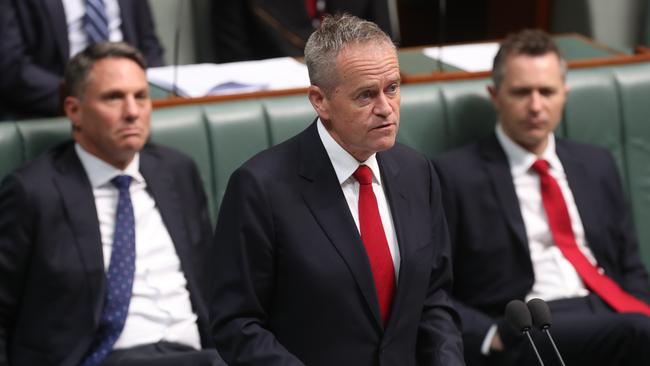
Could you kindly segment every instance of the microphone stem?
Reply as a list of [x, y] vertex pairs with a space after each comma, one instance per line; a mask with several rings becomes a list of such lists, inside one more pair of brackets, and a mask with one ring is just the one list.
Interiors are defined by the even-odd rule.
[[560, 353], [548, 329], [543, 329], [543, 331], [547, 336], [549, 339], [559, 360], [562, 366], [566, 366]]
[[536, 347], [528, 330], [523, 331], [526, 335], [533, 349], [538, 361], [540, 365], [540, 366], [544, 366], [544, 364], [540, 355]]

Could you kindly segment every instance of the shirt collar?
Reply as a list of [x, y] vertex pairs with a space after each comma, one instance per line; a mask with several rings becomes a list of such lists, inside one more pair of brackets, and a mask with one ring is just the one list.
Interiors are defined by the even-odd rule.
[[[511, 139], [504, 131], [500, 123], [497, 123], [495, 128], [496, 136], [508, 159], [512, 175], [517, 176], [527, 173], [533, 164], [538, 158], [536, 155], [525, 149]], [[550, 133], [548, 143], [545, 150], [542, 154], [541, 159], [548, 161], [550, 170], [563, 171], [562, 165], [556, 153], [555, 146], [556, 147], [554, 133]]]
[[326, 129], [319, 118], [317, 121], [317, 127], [318, 133], [336, 173], [339, 183], [342, 184], [351, 177], [360, 164], [365, 164], [371, 169], [373, 176], [373, 181], [381, 185], [381, 178], [378, 164], [375, 152], [364, 162], [359, 162], [349, 153], [338, 144]]
[[121, 170], [104, 161], [88, 152], [80, 145], [76, 142], [75, 146], [75, 150], [84, 168], [93, 188], [97, 188], [107, 184], [115, 177], [119, 175], [128, 175], [132, 177], [135, 182], [144, 182], [144, 178], [139, 171], [139, 153], [136, 153], [133, 159], [125, 169]]

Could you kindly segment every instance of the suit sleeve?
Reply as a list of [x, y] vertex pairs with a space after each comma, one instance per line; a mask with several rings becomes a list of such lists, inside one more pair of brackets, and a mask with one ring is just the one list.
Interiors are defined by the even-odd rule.
[[131, 1], [135, 11], [134, 24], [137, 34], [137, 47], [145, 57], [149, 67], [155, 67], [164, 65], [163, 56], [164, 52], [155, 31], [155, 23], [150, 8], [149, 1], [143, 0], [139, 0], [137, 1]]
[[[501, 319], [495, 319], [476, 308], [466, 304], [452, 296], [454, 305], [459, 314], [461, 319], [464, 343], [465, 348], [468, 348], [472, 352], [480, 352], [481, 345], [487, 333], [492, 325], [502, 323]], [[460, 226], [457, 209], [455, 201], [456, 194], [453, 183], [443, 174], [446, 170], [439, 166], [440, 162], [434, 161], [440, 179], [442, 194], [442, 205], [444, 209], [452, 250], [451, 250], [454, 261], [458, 253], [457, 246], [460, 240], [459, 236], [462, 229]], [[498, 330], [501, 331], [501, 325]]]
[[3, 73], [0, 79], [0, 95], [7, 107], [24, 109], [35, 115], [53, 116], [61, 114], [60, 89], [62, 78], [58, 75], [43, 68], [33, 63], [27, 52], [27, 47], [22, 36], [17, 14], [13, 4], [10, 0], [0, 0], [0, 45], [0, 69]]
[[267, 365], [300, 366], [304, 364], [282, 346], [268, 328], [268, 316], [275, 279], [274, 229], [270, 209], [263, 184], [249, 172], [240, 168], [231, 177], [220, 210], [213, 246], [214, 271], [212, 275], [213, 284], [211, 306], [211, 332], [218, 350], [226, 362], [241, 365]]
[[620, 258], [620, 269], [622, 277], [622, 285], [624, 289], [646, 302], [650, 304], [650, 285], [646, 268], [641, 261], [638, 242], [634, 226], [631, 209], [624, 195], [622, 186], [616, 165], [611, 154], [607, 153], [607, 163], [601, 165], [607, 168], [605, 175], [610, 183], [609, 194], [613, 203], [614, 220], [616, 220], [612, 226], [614, 229], [614, 244], [619, 249], [618, 258]]
[[31, 217], [28, 200], [23, 186], [17, 176], [8, 176], [0, 187], [0, 365], [9, 365], [8, 355], [9, 345], [14, 326], [14, 321], [20, 302], [26, 270], [29, 260], [32, 240], [30, 227]]
[[418, 340], [418, 359], [420, 365], [464, 365], [462, 339], [459, 329], [460, 321], [449, 296], [452, 289], [452, 270], [450, 242], [444, 213], [441, 202], [441, 193], [438, 178], [430, 163], [429, 165], [430, 183], [430, 206], [432, 211], [433, 223], [432, 228], [435, 247], [438, 252], [434, 257], [436, 259], [433, 264], [429, 282], [429, 289], [423, 305], [423, 311]]

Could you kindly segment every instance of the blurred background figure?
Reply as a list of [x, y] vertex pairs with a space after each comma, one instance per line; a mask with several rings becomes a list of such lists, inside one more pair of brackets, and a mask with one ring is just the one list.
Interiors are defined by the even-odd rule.
[[389, 15], [389, 0], [242, 0], [238, 1], [213, 1], [211, 8], [213, 38], [217, 62], [226, 62], [286, 56], [302, 56], [307, 37], [319, 26], [321, 17], [325, 14], [348, 13], [372, 21], [393, 38], [395, 35], [391, 30]]
[[[124, 41], [138, 48], [144, 55], [149, 66], [158, 66], [163, 64], [163, 50], [155, 32], [155, 28], [148, 1], [144, 0], [133, 1], [129, 0], [0, 0], [2, 12], [0, 23], [2, 34], [0, 41], [0, 63], [3, 67], [3, 81], [0, 85], [0, 116], [23, 117], [54, 116], [62, 113], [61, 105], [60, 86], [65, 65], [69, 58], [90, 44], [102, 41]], [[7, 68], [13, 72], [7, 73]]]

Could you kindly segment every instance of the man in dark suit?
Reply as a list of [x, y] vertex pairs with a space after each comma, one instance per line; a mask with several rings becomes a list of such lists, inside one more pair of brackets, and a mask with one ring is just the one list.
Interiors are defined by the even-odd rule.
[[388, 0], [241, 0], [239, 1], [212, 1], [213, 36], [217, 62], [227, 62], [287, 56], [302, 57], [307, 38], [319, 25], [321, 17], [325, 14], [348, 13], [376, 23], [389, 35], [391, 28], [388, 4]]
[[[87, 12], [83, 0], [70, 1], [62, 0], [1, 0], [4, 14], [0, 18], [4, 18], [8, 23], [0, 41], [0, 59], [8, 60], [14, 65], [14, 71], [10, 73], [3, 69], [3, 88], [1, 92], [0, 113], [17, 117], [32, 117], [57, 115], [61, 114], [60, 86], [65, 66], [70, 57], [92, 42], [86, 32]], [[140, 50], [145, 56], [149, 66], [159, 66], [163, 64], [163, 50], [156, 36], [154, 24], [148, 2], [144, 0], [103, 0], [105, 16], [107, 20], [108, 32], [106, 40], [127, 42]]]
[[373, 23], [348, 15], [326, 18], [307, 43], [305, 54], [312, 85], [309, 89], [309, 98], [319, 117], [314, 123], [295, 137], [252, 158], [233, 173], [222, 202], [214, 242], [211, 313], [212, 334], [220, 352], [229, 365], [401, 365], [464, 365], [457, 317], [448, 298], [451, 281], [449, 249], [437, 178], [427, 159], [406, 147], [394, 144], [399, 123], [400, 77], [396, 51], [389, 37]]
[[205, 299], [207, 256], [212, 232], [204, 193], [195, 165], [188, 157], [170, 149], [145, 143], [149, 135], [151, 106], [143, 56], [125, 43], [97, 43], [75, 56], [66, 69], [66, 113], [71, 121], [74, 141], [65, 143], [47, 152], [6, 177], [0, 188], [0, 365], [175, 365], [223, 365], [208, 335], [208, 315]]
[[[650, 309], [646, 304], [650, 299], [650, 287], [646, 271], [640, 260], [637, 242], [614, 160], [605, 149], [556, 138], [553, 133], [560, 120], [568, 89], [565, 83], [566, 65], [549, 36], [540, 31], [523, 31], [507, 38], [496, 55], [492, 74], [494, 85], [487, 88], [498, 114], [495, 135], [439, 157], [434, 163], [440, 175], [454, 258], [454, 298], [462, 318], [466, 361], [472, 365], [519, 365], [536, 363], [530, 345], [504, 322], [503, 314], [506, 304], [513, 299], [541, 298], [549, 302], [553, 317], [553, 335], [568, 365], [633, 365], [650, 364]], [[537, 340], [547, 365], [557, 361], [546, 338]]]

